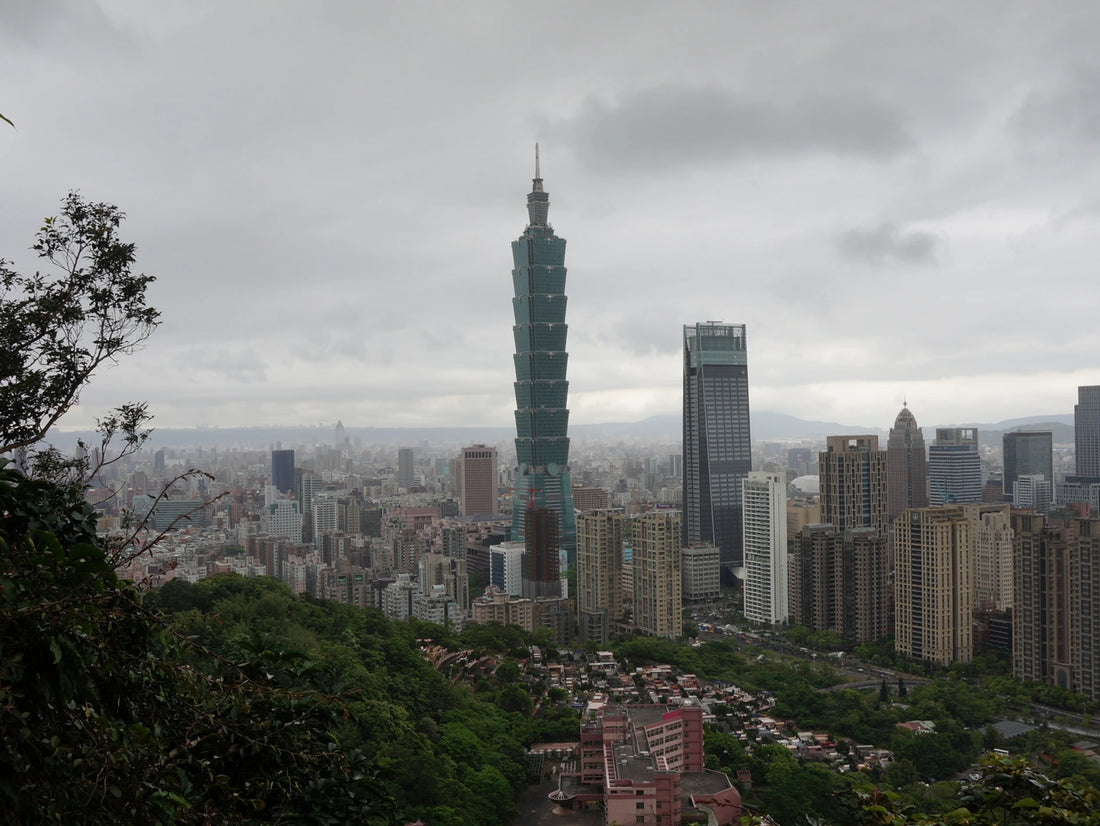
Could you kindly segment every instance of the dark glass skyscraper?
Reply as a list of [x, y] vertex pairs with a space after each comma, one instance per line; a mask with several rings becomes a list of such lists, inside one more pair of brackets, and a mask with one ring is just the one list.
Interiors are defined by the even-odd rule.
[[1075, 421], [1075, 454], [1076, 460], [1075, 477], [1091, 480], [1100, 480], [1100, 385], [1078, 386], [1078, 404], [1074, 407]]
[[512, 243], [513, 256], [515, 371], [517, 469], [513, 510], [512, 540], [525, 540], [525, 522], [529, 507], [546, 508], [556, 513], [559, 521], [558, 540], [562, 568], [575, 565], [576, 525], [569, 468], [566, 350], [565, 240], [555, 235], [548, 221], [549, 196], [543, 189], [536, 145], [536, 163], [532, 191], [527, 195], [529, 222], [522, 235]]
[[292, 492], [295, 488], [295, 480], [294, 453], [293, 449], [275, 449], [271, 451], [272, 471], [272, 483], [275, 488], [284, 493]]
[[745, 326], [707, 322], [684, 326], [683, 419], [683, 540], [686, 547], [707, 540], [720, 549], [720, 558], [724, 567], [741, 565], [743, 556], [742, 517], [742, 484], [751, 468], [751, 450]]
[[1006, 499], [1012, 499], [1015, 484], [1022, 475], [1042, 474], [1046, 482], [1053, 484], [1053, 443], [1051, 431], [1016, 431], [1003, 434], [1003, 491]]

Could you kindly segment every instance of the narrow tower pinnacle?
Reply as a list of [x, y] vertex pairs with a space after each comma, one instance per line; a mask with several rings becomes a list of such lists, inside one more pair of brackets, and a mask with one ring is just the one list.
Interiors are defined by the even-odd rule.
[[532, 183], [532, 191], [528, 195], [529, 227], [542, 227], [549, 228], [548, 218], [549, 196], [544, 190], [540, 169], [539, 146], [536, 141], [535, 150], [535, 176]]

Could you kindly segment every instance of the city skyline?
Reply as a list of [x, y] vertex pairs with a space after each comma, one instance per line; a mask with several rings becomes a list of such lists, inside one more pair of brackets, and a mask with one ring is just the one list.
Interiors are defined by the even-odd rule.
[[[507, 299], [501, 300], [502, 238], [513, 234], [516, 180], [527, 175], [531, 145], [539, 139], [580, 270], [571, 299], [571, 422], [634, 421], [679, 410], [679, 325], [710, 316], [747, 323], [754, 336], [754, 406], [807, 418], [886, 426], [906, 396], [929, 424], [965, 423], [1072, 408], [1076, 386], [1100, 383], [1089, 301], [1097, 219], [1094, 110], [1100, 78], [1093, 50], [1100, 8], [1067, 3], [1055, 14], [1025, 3], [870, 7], [863, 4], [649, 8], [616, 3], [526, 9], [486, 2], [472, 15], [458, 8], [343, 8], [323, 18], [305, 8], [274, 5], [261, 22], [246, 7], [165, 8], [123, 0], [98, 4], [8, 3], [0, 12], [0, 63], [15, 81], [0, 109], [17, 127], [0, 126], [7, 192], [0, 254], [23, 273], [37, 268], [29, 249], [35, 230], [71, 188], [125, 210], [124, 239], [137, 243], [138, 269], [159, 277], [149, 296], [165, 321], [143, 350], [96, 376], [63, 426], [83, 428], [122, 400], [146, 400], [159, 427], [282, 425], [345, 421], [362, 426], [506, 425], [510, 420]], [[515, 65], [513, 46], [535, 29], [562, 60]], [[1059, 291], [1034, 292], [1039, 276], [1058, 280]], [[839, 328], [830, 322], [841, 311], [861, 322]]]

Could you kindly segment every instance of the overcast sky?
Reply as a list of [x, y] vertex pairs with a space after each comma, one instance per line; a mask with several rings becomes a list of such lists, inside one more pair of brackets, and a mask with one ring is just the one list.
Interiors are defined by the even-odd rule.
[[1077, 385], [1100, 383], [1100, 3], [1015, 3], [356, 2], [8, 0], [0, 5], [0, 109], [18, 128], [0, 128], [0, 256], [33, 271], [33, 233], [70, 188], [125, 209], [124, 237], [137, 243], [140, 269], [157, 277], [151, 296], [164, 321], [143, 351], [98, 374], [65, 424], [82, 427], [119, 401], [146, 399], [159, 425], [507, 425], [514, 405], [510, 242], [524, 230], [537, 139], [554, 229], [567, 240], [570, 406], [574, 423], [628, 421], [681, 410], [681, 325], [711, 319], [747, 323], [751, 405], [803, 417], [888, 428], [905, 397], [922, 425], [1072, 411]]

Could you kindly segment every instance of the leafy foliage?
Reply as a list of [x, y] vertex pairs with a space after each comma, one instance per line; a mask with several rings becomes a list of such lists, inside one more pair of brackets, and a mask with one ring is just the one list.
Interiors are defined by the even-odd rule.
[[132, 273], [135, 245], [121, 241], [117, 232], [125, 214], [112, 204], [87, 202], [75, 191], [64, 199], [58, 216], [47, 218], [33, 246], [39, 257], [54, 265], [53, 273], [24, 275], [9, 268], [7, 260], [0, 261], [0, 453], [36, 443], [78, 399], [80, 390], [99, 366], [133, 350], [147, 338], [158, 323], [159, 312], [146, 304], [146, 291], [154, 277]]
[[314, 673], [293, 657], [262, 649], [234, 663], [193, 645], [165, 626], [133, 584], [118, 580], [93, 532], [90, 510], [75, 497], [63, 502], [64, 490], [0, 467], [0, 720], [0, 822], [23, 823], [200, 823], [393, 821], [394, 803], [362, 751], [340, 749], [334, 736], [345, 710], [341, 696], [325, 691]]

